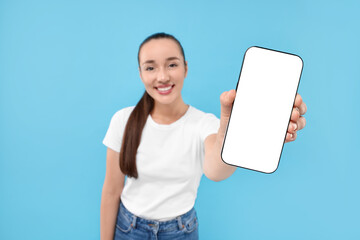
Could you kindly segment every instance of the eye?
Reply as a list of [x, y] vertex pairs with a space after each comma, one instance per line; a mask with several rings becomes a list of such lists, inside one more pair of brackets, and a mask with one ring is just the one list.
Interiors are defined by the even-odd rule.
[[146, 67], [145, 70], [147, 71], [151, 71], [155, 68], [151, 67]]
[[179, 66], [175, 63], [173, 63], [168, 66], [172, 68], [177, 66]]

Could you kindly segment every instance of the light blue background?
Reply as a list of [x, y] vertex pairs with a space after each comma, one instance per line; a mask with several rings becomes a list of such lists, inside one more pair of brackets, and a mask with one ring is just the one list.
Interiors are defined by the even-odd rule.
[[[153, 32], [164, 31], [175, 35], [183, 45], [189, 65], [189, 73], [184, 85], [183, 94], [185, 101], [204, 111], [215, 113], [219, 118], [220, 108], [219, 96], [222, 92], [235, 88], [245, 50], [254, 45], [300, 54], [305, 63], [299, 91], [308, 107], [306, 128], [299, 133], [296, 141], [285, 145], [278, 170], [270, 175], [239, 169], [226, 181], [215, 183], [203, 177], [195, 207], [198, 211], [200, 236], [202, 240], [234, 239], [360, 239], [359, 217], [360, 149], [359, 133], [360, 47], [359, 17], [360, 5], [357, 1], [124, 1], [0, 1], [0, 239], [99, 239], [101, 189], [105, 174], [106, 147], [101, 144], [112, 115], [121, 108], [136, 104], [144, 90], [137, 71], [137, 49], [142, 40]], [[265, 117], [261, 128], [269, 128]]]

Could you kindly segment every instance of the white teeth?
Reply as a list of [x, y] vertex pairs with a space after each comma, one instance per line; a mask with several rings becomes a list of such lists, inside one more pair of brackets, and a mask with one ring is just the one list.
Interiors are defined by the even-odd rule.
[[171, 89], [173, 87], [171, 86], [164, 88], [158, 88], [159, 91], [167, 91]]

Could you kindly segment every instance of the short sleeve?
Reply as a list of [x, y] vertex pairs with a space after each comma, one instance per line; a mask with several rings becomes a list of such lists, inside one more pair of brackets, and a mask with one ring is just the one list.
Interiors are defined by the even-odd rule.
[[200, 137], [203, 143], [205, 141], [206, 137], [212, 134], [216, 134], [217, 133], [220, 126], [220, 121], [214, 114], [210, 113], [206, 113], [205, 115], [200, 122], [200, 129], [201, 129], [200, 133]]
[[126, 120], [127, 122], [128, 117], [124, 116], [126, 115], [126, 109], [122, 109], [118, 111], [112, 116], [112, 117], [107, 131], [103, 140], [102, 143], [106, 146], [117, 152], [120, 152], [122, 139], [124, 130], [125, 130]]

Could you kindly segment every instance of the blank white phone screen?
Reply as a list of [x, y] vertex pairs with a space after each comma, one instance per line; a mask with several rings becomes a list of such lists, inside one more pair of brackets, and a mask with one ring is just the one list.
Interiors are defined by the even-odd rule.
[[258, 47], [250, 47], [245, 54], [236, 92], [236, 97], [234, 102], [226, 132], [221, 155], [224, 162], [228, 164], [249, 169], [266, 173], [273, 173], [278, 167], [296, 95], [303, 66], [303, 61], [299, 56], [291, 54]]

